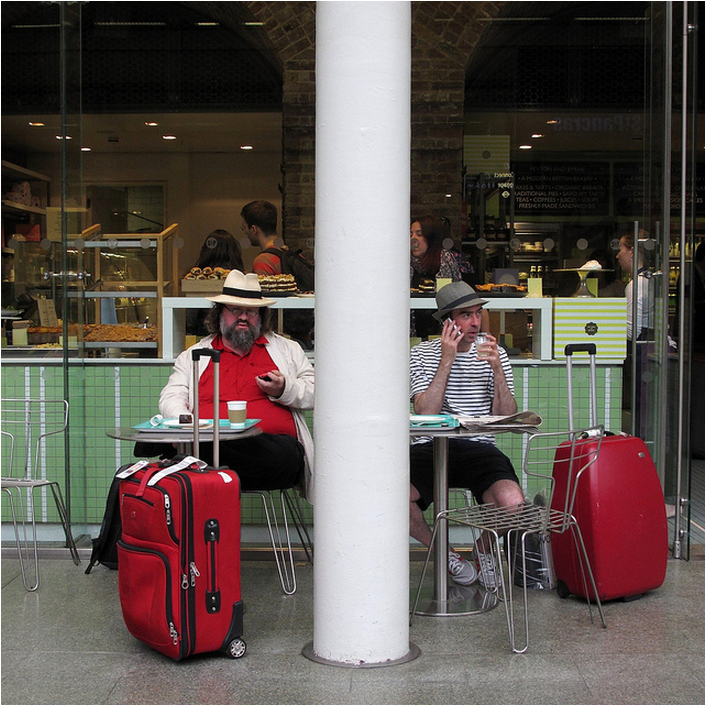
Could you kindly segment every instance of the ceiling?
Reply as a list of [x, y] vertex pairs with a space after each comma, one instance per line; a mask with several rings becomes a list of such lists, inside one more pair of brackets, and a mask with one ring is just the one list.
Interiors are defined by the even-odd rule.
[[[242, 145], [251, 145], [254, 151], [267, 152], [279, 151], [281, 142], [282, 113], [267, 112], [263, 113], [144, 113], [84, 115], [80, 121], [67, 124], [67, 134], [77, 141], [77, 146], [90, 149], [92, 153], [164, 153], [175, 152], [202, 153], [217, 152], [222, 153], [239, 152]], [[60, 142], [55, 135], [61, 134], [60, 119], [55, 115], [2, 115], [2, 135], [4, 147], [12, 145], [12, 150], [26, 154], [58, 152]], [[31, 127], [29, 122], [43, 122], [45, 126]], [[165, 140], [162, 135], [174, 135], [176, 140]], [[145, 122], [156, 122], [157, 126], [147, 126]]]

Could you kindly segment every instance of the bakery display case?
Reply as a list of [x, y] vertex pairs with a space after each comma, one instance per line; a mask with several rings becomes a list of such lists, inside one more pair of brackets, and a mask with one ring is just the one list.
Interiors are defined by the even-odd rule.
[[161, 338], [162, 297], [176, 295], [178, 287], [178, 251], [175, 245], [179, 227], [175, 223], [159, 233], [139, 234], [104, 234], [96, 223], [70, 239], [64, 257], [58, 257], [62, 245], [45, 239], [38, 243], [22, 241], [14, 243], [14, 300], [18, 316], [30, 322], [27, 345], [21, 352], [16, 345], [6, 352], [30, 354], [40, 351], [46, 356], [48, 348], [62, 349], [63, 319], [67, 321], [68, 343], [72, 355], [91, 357], [161, 357]]

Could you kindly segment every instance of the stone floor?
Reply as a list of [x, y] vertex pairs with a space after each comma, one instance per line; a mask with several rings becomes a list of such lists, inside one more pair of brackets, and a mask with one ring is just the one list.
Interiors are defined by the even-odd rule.
[[[2, 562], [2, 704], [704, 704], [704, 547], [692, 553], [691, 561], [670, 560], [665, 585], [634, 602], [611, 602], [604, 605], [608, 628], [590, 622], [586, 605], [576, 598], [560, 599], [555, 592], [530, 592], [531, 641], [528, 653], [516, 656], [509, 651], [504, 611], [501, 607], [483, 615], [447, 618], [416, 617], [410, 631], [410, 641], [422, 651], [417, 659], [397, 666], [369, 669], [346, 668], [313, 662], [302, 655], [302, 648], [313, 639], [313, 569], [308, 563], [298, 567], [298, 592], [292, 597], [282, 595], [272, 561], [244, 561], [242, 573], [247, 654], [237, 661], [220, 655], [200, 656], [176, 663], [140, 644], [124, 628], [117, 593], [117, 573], [98, 566], [89, 576], [67, 559], [41, 559], [42, 583], [37, 593], [27, 593], [23, 588], [16, 559], [4, 550]], [[416, 586], [421, 562], [412, 562], [410, 587]]]

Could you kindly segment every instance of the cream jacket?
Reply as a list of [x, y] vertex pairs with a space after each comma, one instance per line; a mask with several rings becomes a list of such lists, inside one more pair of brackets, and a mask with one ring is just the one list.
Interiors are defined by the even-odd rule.
[[[305, 467], [302, 491], [309, 502], [313, 502], [313, 441], [305, 419], [304, 410], [313, 409], [314, 403], [314, 370], [300, 345], [274, 333], [268, 333], [264, 335], [267, 340], [266, 348], [278, 370], [285, 375], [285, 389], [279, 398], [270, 398], [273, 402], [289, 408], [292, 412], [297, 434], [297, 438], [304, 448], [305, 458]], [[175, 361], [173, 371], [159, 398], [159, 412], [166, 418], [177, 418], [181, 414], [191, 413], [193, 408], [193, 363], [190, 350], [197, 347], [208, 348], [216, 336], [209, 335], [179, 355]], [[199, 359], [199, 377], [203, 374], [211, 358], [204, 356]]]

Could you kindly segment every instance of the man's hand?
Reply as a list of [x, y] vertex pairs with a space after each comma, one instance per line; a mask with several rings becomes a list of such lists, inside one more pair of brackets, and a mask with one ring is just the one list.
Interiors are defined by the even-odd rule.
[[285, 377], [279, 370], [273, 370], [256, 377], [256, 383], [261, 391], [270, 397], [279, 398], [284, 391], [286, 382]]
[[442, 360], [452, 362], [455, 358], [458, 351], [458, 346], [463, 338], [463, 334], [456, 324], [450, 319], [445, 319], [440, 337], [441, 343]]

